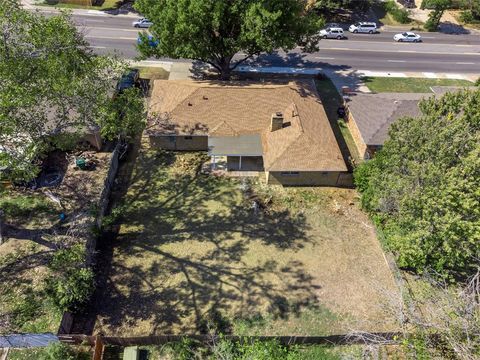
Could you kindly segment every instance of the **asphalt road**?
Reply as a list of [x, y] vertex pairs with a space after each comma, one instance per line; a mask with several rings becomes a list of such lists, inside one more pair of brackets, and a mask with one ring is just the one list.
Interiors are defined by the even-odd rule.
[[[265, 54], [253, 60], [252, 65], [299, 67], [313, 67], [317, 68], [332, 67], [339, 69], [347, 69], [383, 71], [418, 72], [435, 72], [469, 74], [480, 73], [480, 36], [471, 34], [451, 35], [436, 33], [420, 33], [423, 38], [423, 43], [395, 43], [392, 38], [394, 34], [398, 32], [385, 31], [378, 34], [347, 34], [348, 40], [322, 40], [319, 44], [320, 51], [310, 54], [303, 54], [299, 49], [295, 49], [286, 54], [282, 51], [272, 54]], [[74, 15], [74, 21], [84, 34], [94, 50], [99, 53], [115, 53], [124, 58], [133, 59], [138, 55], [135, 46], [137, 35], [140, 30], [132, 27], [132, 18], [109, 16], [84, 16]], [[241, 57], [240, 53], [237, 58]]]

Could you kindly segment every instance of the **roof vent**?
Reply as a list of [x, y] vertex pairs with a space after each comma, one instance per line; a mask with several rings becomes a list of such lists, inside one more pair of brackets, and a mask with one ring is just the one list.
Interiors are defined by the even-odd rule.
[[188, 102], [188, 106], [192, 106], [194, 105], [190, 102]]
[[208, 97], [204, 95], [203, 98], [203, 100], [208, 100]]

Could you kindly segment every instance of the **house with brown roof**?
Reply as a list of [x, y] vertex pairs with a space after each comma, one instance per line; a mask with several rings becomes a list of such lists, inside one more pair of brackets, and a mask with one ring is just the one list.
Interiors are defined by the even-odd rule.
[[299, 185], [312, 185], [337, 186], [341, 181], [341, 175], [347, 173], [347, 168], [313, 81], [297, 81], [278, 83], [198, 81], [182, 80], [155, 80], [149, 107], [149, 122], [146, 133], [152, 145], [168, 150], [183, 151], [204, 150], [211, 156], [214, 168], [220, 159], [226, 159], [226, 168], [230, 171], [264, 171], [268, 184]]
[[418, 93], [354, 93], [346, 99], [347, 119], [347, 125], [351, 133], [360, 156], [364, 159], [369, 159], [381, 148], [388, 137], [388, 132], [390, 127], [394, 122], [403, 117], [418, 117], [421, 113], [418, 105], [421, 99], [432, 96], [434, 94]]

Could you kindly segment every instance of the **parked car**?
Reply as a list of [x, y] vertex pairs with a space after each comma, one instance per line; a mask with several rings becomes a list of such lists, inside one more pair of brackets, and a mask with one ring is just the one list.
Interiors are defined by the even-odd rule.
[[345, 38], [344, 32], [342, 28], [335, 27], [337, 28], [327, 28], [320, 31], [320, 35], [325, 39], [329, 38], [332, 39], [337, 39], [339, 40]]
[[138, 28], [148, 28], [154, 24], [146, 18], [143, 18], [138, 20], [132, 23], [133, 27]]
[[[147, 38], [148, 43], [147, 41], [148, 46], [153, 47], [159, 46], [157, 45], [159, 44], [158, 40], [155, 40], [152, 35], [148, 35]], [[142, 36], [139, 35], [137, 39], [137, 44], [140, 45], [144, 42], [143, 41]]]
[[116, 88], [116, 94], [120, 94], [125, 90], [136, 86], [139, 78], [139, 70], [137, 69], [128, 69], [122, 76], [118, 82]]
[[370, 34], [377, 33], [377, 27], [376, 23], [372, 22], [359, 22], [354, 24], [353, 24], [349, 27], [349, 31], [353, 33], [368, 33]]
[[422, 41], [421, 36], [412, 32], [403, 32], [405, 33], [400, 33], [395, 35], [393, 39], [397, 42], [420, 42]]

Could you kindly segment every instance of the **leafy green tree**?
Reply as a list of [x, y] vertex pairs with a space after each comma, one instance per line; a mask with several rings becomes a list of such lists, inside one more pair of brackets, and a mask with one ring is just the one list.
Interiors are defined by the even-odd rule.
[[146, 120], [145, 104], [141, 90], [137, 88], [129, 88], [116, 96], [111, 102], [106, 115], [100, 119], [99, 124], [101, 128], [101, 132], [102, 136], [110, 140], [130, 141], [143, 130]]
[[362, 194], [362, 203], [373, 215], [383, 235], [386, 245], [396, 253], [400, 266], [421, 272], [430, 268], [444, 275], [465, 275], [478, 264], [480, 255], [480, 91], [465, 91], [450, 93], [439, 99], [430, 98], [420, 103], [422, 114], [419, 118], [404, 118], [392, 125], [389, 135], [390, 139], [386, 141], [383, 148], [374, 159], [361, 165], [355, 172], [355, 181]]
[[367, 10], [371, 5], [372, 1], [368, 0], [318, 0], [314, 2], [314, 8], [319, 14], [324, 16], [328, 19], [336, 12], [340, 10], [349, 10], [356, 9], [362, 11]]
[[444, 12], [453, 5], [451, 0], [423, 0], [421, 7], [424, 8], [432, 9], [432, 11], [429, 15], [427, 22], [425, 24], [425, 28], [429, 31], [435, 31], [437, 30]]
[[[63, 13], [55, 16], [45, 17], [38, 13], [26, 11], [14, 0], [0, 0], [0, 27], [2, 34], [0, 42], [0, 167], [1, 175], [16, 180], [29, 180], [35, 177], [39, 169], [38, 164], [35, 159], [52, 147], [65, 146], [65, 137], [59, 134], [80, 134], [93, 125], [106, 114], [105, 108], [109, 106], [109, 93], [114, 81], [122, 72], [124, 65], [115, 59], [94, 55], [84, 38], [77, 30], [67, 14]], [[71, 135], [70, 139], [79, 138]]]
[[[319, 37], [318, 32], [324, 22], [310, 9], [307, 9], [306, 0], [143, 0], [138, 0], [135, 4], [136, 8], [154, 23], [150, 30], [153, 35], [153, 41], [149, 41], [145, 33], [139, 48], [143, 56], [166, 56], [174, 58], [187, 58], [201, 61], [209, 64], [218, 71], [222, 79], [229, 79], [232, 70], [248, 59], [264, 52], [268, 53], [278, 49], [289, 50], [300, 44], [306, 51], [315, 50]], [[234, 60], [234, 56], [241, 52], [246, 55]]]

